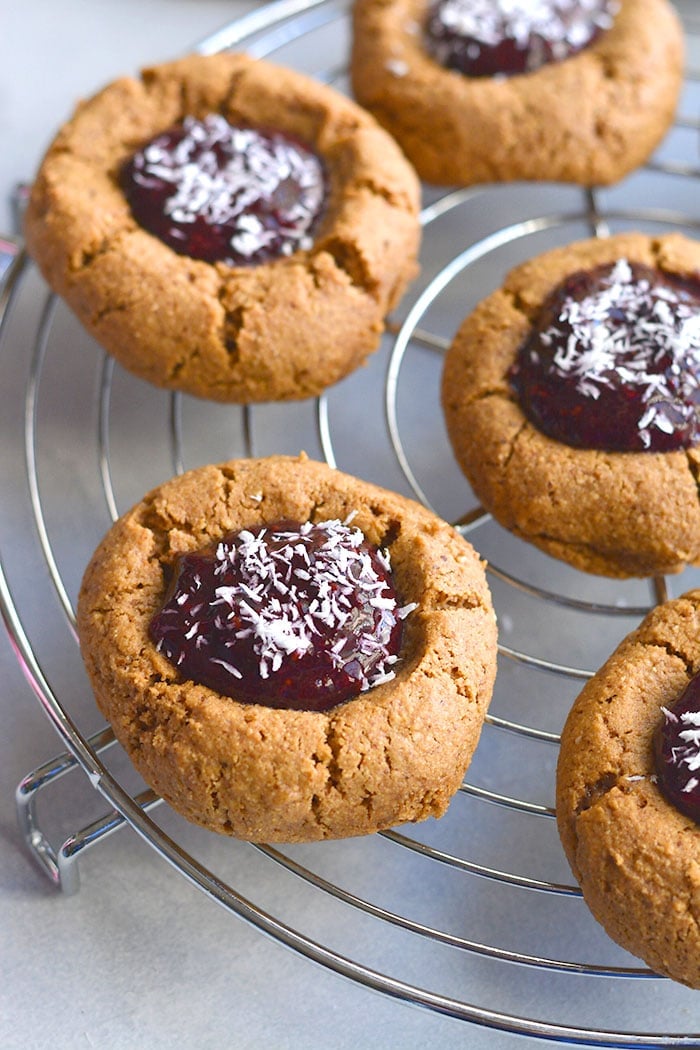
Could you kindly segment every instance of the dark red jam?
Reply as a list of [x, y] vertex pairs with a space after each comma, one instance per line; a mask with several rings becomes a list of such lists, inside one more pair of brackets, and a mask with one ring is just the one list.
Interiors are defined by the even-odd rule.
[[232, 266], [260, 264], [310, 247], [326, 200], [326, 181], [322, 162], [314, 152], [282, 132], [232, 126], [220, 115], [212, 114], [201, 120], [187, 117], [182, 124], [166, 130], [136, 152], [121, 169], [121, 185], [137, 222], [179, 253], [212, 263], [220, 261]]
[[694, 446], [700, 438], [700, 278], [681, 278], [621, 259], [616, 264], [574, 274], [565, 280], [546, 301], [509, 374], [525, 415], [546, 435], [570, 446], [611, 451], [667, 451]]
[[279, 708], [325, 711], [392, 677], [401, 645], [403, 619], [415, 606], [398, 607], [388, 555], [369, 544], [359, 530], [337, 520], [314, 523], [283, 522], [229, 534], [215, 546], [181, 557], [161, 611], [152, 620], [149, 634], [159, 650], [178, 668], [182, 676], [238, 700]]
[[671, 709], [663, 709], [663, 721], [659, 724], [654, 737], [654, 748], [658, 786], [664, 795], [679, 811], [700, 823], [700, 676], [696, 676], [691, 681], [685, 691]]
[[617, 0], [435, 0], [429, 10], [425, 31], [426, 46], [430, 54], [443, 66], [473, 77], [521, 74], [531, 72], [548, 63], [560, 61], [578, 52], [590, 44], [605, 30], [611, 26], [618, 6]]

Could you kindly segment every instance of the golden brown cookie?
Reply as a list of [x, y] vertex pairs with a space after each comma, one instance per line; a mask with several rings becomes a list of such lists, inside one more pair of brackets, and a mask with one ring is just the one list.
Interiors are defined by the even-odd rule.
[[[144, 779], [188, 819], [222, 833], [256, 841], [302, 841], [364, 834], [402, 822], [441, 815], [459, 786], [478, 739], [495, 675], [496, 625], [482, 565], [470, 545], [450, 527], [416, 503], [302, 457], [236, 461], [193, 470], [157, 488], [114, 525], [94, 555], [84, 577], [77, 609], [81, 648], [98, 704]], [[278, 709], [228, 698], [182, 677], [149, 639], [149, 623], [164, 601], [167, 574], [178, 555], [205, 547], [233, 531], [290, 519], [300, 522], [345, 519], [355, 511], [354, 523], [371, 543], [389, 550], [394, 583], [403, 603], [418, 605], [407, 617], [395, 677], [326, 712]]]
[[621, 0], [613, 26], [578, 54], [527, 73], [506, 77], [470, 77], [443, 67], [425, 50], [423, 30], [430, 4], [425, 0], [355, 0], [352, 81], [354, 95], [393, 134], [423, 179], [438, 184], [462, 184], [517, 180], [552, 180], [588, 185], [613, 183], [640, 165], [656, 147], [672, 121], [682, 81], [683, 39], [681, 24], [668, 0]]
[[557, 819], [563, 847], [589, 907], [611, 937], [658, 972], [696, 988], [700, 986], [700, 827], [690, 818], [682, 815], [663, 795], [657, 785], [652, 745], [654, 731], [663, 718], [662, 707], [670, 708], [700, 668], [700, 591], [695, 590], [652, 611], [635, 632], [629, 635], [576, 699], [563, 731], [557, 775]]
[[676, 234], [655, 238], [635, 233], [579, 242], [544, 254], [513, 269], [500, 289], [485, 299], [462, 324], [447, 355], [443, 371], [442, 400], [450, 439], [457, 459], [478, 498], [503, 526], [550, 554], [586, 571], [616, 577], [672, 573], [700, 560], [700, 508], [697, 485], [700, 454], [697, 447], [666, 452], [612, 452], [573, 447], [546, 436], [525, 415], [507, 375], [539, 309], [552, 291], [567, 275], [625, 258], [676, 275], [700, 275], [700, 244]]
[[[88, 330], [124, 367], [154, 384], [221, 401], [246, 402], [303, 398], [316, 394], [357, 367], [378, 344], [385, 317], [417, 270], [419, 187], [414, 173], [391, 138], [363, 110], [333, 90], [298, 73], [238, 54], [189, 57], [145, 70], [139, 79], [121, 78], [81, 105], [49, 148], [34, 184], [26, 217], [26, 244], [52, 288], [64, 298]], [[328, 185], [327, 206], [310, 247], [256, 267], [215, 264], [180, 255], [136, 223], [118, 180], [123, 163], [142, 145], [187, 117], [201, 118], [218, 113], [232, 123], [279, 130], [311, 146], [325, 164]]]

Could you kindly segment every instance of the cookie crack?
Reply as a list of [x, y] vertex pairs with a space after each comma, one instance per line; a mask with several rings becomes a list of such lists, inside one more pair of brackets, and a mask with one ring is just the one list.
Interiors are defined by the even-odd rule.
[[676, 648], [669, 642], [660, 640], [650, 644], [647, 648], [656, 648], [664, 652], [668, 655], [679, 660], [684, 666], [685, 670], [689, 677], [695, 676], [697, 670], [694, 666], [692, 658]]
[[310, 806], [312, 814], [316, 823], [320, 827], [326, 827], [325, 822], [323, 821], [321, 809], [322, 809], [322, 800], [318, 794], [313, 794], [311, 798]]
[[396, 193], [390, 187], [380, 184], [375, 180], [367, 176], [353, 183], [353, 189], [363, 190], [367, 190], [374, 196], [383, 200], [392, 207], [402, 212], [412, 215], [415, 211], [413, 203], [408, 193]]
[[153, 540], [154, 548], [148, 557], [149, 564], [157, 563], [164, 573], [171, 571], [171, 563], [173, 556], [173, 550], [170, 538], [171, 533], [185, 535], [199, 545], [204, 545], [211, 537], [208, 526], [200, 530], [200, 524], [190, 524], [181, 513], [173, 513], [167, 504], [153, 500], [145, 500], [136, 520], [138, 526], [148, 532]]
[[127, 312], [130, 308], [128, 303], [122, 302], [110, 302], [99, 309], [91, 316], [91, 323], [97, 327], [109, 316]]
[[97, 260], [111, 252], [118, 237], [114, 238], [104, 238], [97, 244], [83, 248], [69, 259], [69, 268], [71, 275], [77, 276], [82, 274], [89, 269]]
[[366, 818], [369, 824], [373, 821], [374, 800], [374, 795], [368, 792], [359, 800], [359, 804], [366, 810]]
[[605, 49], [597, 49], [593, 46], [588, 53], [591, 60], [596, 63], [603, 80], [607, 81], [616, 82], [620, 76], [619, 62], [615, 55], [610, 53]]
[[508, 470], [511, 462], [515, 454], [517, 445], [519, 442], [524, 431], [528, 429], [530, 425], [527, 419], [523, 419], [521, 424], [513, 436], [510, 442], [509, 448], [503, 461], [501, 469], [504, 475]]
[[513, 309], [519, 313], [531, 324], [539, 308], [539, 304], [532, 304], [527, 302], [523, 293], [507, 287], [502, 287], [500, 290], [504, 295]]
[[316, 791], [312, 794], [310, 801], [310, 809], [316, 824], [324, 830], [328, 830], [329, 826], [328, 819], [324, 816], [328, 795], [335, 790], [343, 798], [344, 792], [342, 787], [343, 781], [343, 771], [340, 759], [342, 746], [337, 734], [333, 721], [329, 720], [326, 727], [325, 737], [326, 753], [322, 754], [315, 750], [313, 757], [315, 764], [324, 768], [326, 772], [326, 780], [323, 793]]
[[384, 549], [390, 549], [393, 544], [397, 541], [401, 533], [402, 527], [400, 520], [396, 519], [391, 519], [385, 527], [378, 546]]
[[201, 352], [196, 347], [191, 349], [191, 352], [184, 354], [176, 361], [173, 364], [166, 374], [166, 381], [175, 382], [186, 368], [198, 360], [201, 356]]
[[513, 530], [518, 536], [531, 542], [540, 541], [544, 544], [548, 544], [569, 551], [592, 555], [596, 559], [604, 559], [608, 562], [614, 555], [590, 542], [566, 540], [560, 536], [544, 531], [526, 531], [520, 528], [517, 523], [512, 526]]
[[335, 790], [342, 796], [344, 793], [342, 789], [343, 774], [343, 770], [340, 758], [342, 749], [342, 745], [338, 737], [336, 727], [333, 721], [329, 719], [326, 732], [326, 743], [331, 755], [326, 762], [326, 767], [328, 775], [328, 779], [326, 787], [327, 791]]
[[222, 343], [228, 355], [230, 364], [233, 365], [237, 364], [240, 358], [239, 345], [240, 335], [245, 325], [245, 316], [246, 312], [244, 306], [240, 305], [228, 310], [226, 310], [223, 325]]
[[361, 252], [355, 244], [339, 236], [330, 236], [319, 245], [319, 251], [327, 254], [331, 257], [337, 268], [346, 275], [352, 285], [376, 298], [378, 283], [373, 277]]
[[326, 506], [326, 500], [322, 494], [316, 494], [312, 493], [310, 496], [310, 501], [306, 516], [307, 520], [315, 523], [323, 521], [327, 517]]
[[234, 483], [238, 481], [238, 473], [236, 469], [229, 464], [224, 464], [218, 467], [218, 472], [224, 483]]
[[[514, 393], [509, 387], [491, 386], [474, 391], [471, 395], [467, 392], [466, 397], [462, 389], [444, 391], [443, 396], [445, 411], [453, 413], [457, 418], [466, 411], [491, 399], [501, 400], [506, 402], [517, 403]], [[513, 437], [513, 443], [519, 437], [523, 426], [527, 424], [527, 419], [523, 416], [523, 422], [520, 428]], [[506, 464], [511, 459], [512, 449], [508, 453]]]
[[[220, 107], [220, 111], [225, 117], [228, 111], [236, 112], [235, 97], [240, 85], [249, 73], [249, 67], [236, 70], [231, 73], [226, 95]], [[238, 112], [239, 119], [245, 120], [244, 116]]]
[[617, 788], [624, 790], [621, 786], [621, 776], [612, 770], [600, 775], [592, 784], [585, 784], [583, 795], [578, 799], [574, 812], [577, 819], [582, 814], [600, 805], [609, 794]]
[[417, 612], [428, 613], [445, 611], [450, 612], [462, 612], [468, 614], [480, 611], [489, 614], [490, 610], [485, 598], [476, 590], [460, 590], [456, 594], [426, 580], [426, 586], [419, 600], [419, 607]]

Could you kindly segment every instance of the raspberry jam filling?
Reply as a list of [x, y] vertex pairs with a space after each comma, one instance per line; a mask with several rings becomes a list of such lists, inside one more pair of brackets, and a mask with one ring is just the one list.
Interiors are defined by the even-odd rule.
[[335, 519], [311, 524], [286, 521], [229, 534], [219, 544], [181, 557], [163, 606], [150, 623], [150, 638], [183, 676], [237, 700], [278, 708], [323, 711], [393, 678], [402, 638], [402, 622], [415, 605], [399, 607], [392, 579], [388, 553], [368, 544], [360, 530]]
[[667, 451], [694, 446], [700, 438], [700, 277], [682, 278], [622, 259], [615, 264], [571, 275], [557, 288], [544, 305], [508, 376], [526, 416], [546, 435], [570, 446], [611, 451]]
[[612, 25], [618, 6], [617, 0], [437, 0], [430, 6], [425, 29], [427, 51], [442, 65], [473, 77], [521, 74], [534, 71], [546, 63], [558, 62], [582, 50]]
[[663, 708], [663, 720], [657, 728], [654, 737], [654, 750], [658, 786], [669, 802], [685, 815], [700, 823], [700, 675], [692, 679], [684, 692], [671, 709]]
[[121, 170], [121, 185], [137, 222], [180, 254], [211, 263], [220, 261], [232, 266], [259, 264], [312, 247], [314, 231], [322, 214], [326, 197], [326, 179], [321, 159], [306, 146], [282, 132], [232, 126], [220, 115], [210, 114], [201, 121], [188, 116], [183, 123], [161, 133], [133, 155]]

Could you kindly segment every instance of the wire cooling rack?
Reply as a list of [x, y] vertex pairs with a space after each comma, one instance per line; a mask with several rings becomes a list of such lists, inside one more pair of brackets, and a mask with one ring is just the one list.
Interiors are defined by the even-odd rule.
[[[553, 817], [554, 775], [560, 727], [580, 686], [654, 602], [699, 584], [695, 569], [674, 578], [619, 583], [582, 575], [506, 535], [478, 506], [451, 455], [439, 408], [441, 356], [461, 320], [515, 262], [578, 238], [635, 228], [651, 232], [675, 229], [697, 236], [700, 225], [700, 50], [700, 11], [679, 0], [688, 31], [690, 66], [677, 122], [651, 162], [616, 188], [592, 191], [558, 185], [513, 185], [424, 194], [422, 271], [371, 363], [317, 400], [293, 405], [220, 406], [158, 391], [129, 376], [103, 355], [46, 287], [15, 241], [0, 241], [0, 410], [6, 437], [0, 448], [0, 536], [0, 606], [12, 646], [32, 688], [67, 749], [24, 778], [17, 791], [18, 813], [28, 848], [48, 877], [66, 893], [78, 890], [78, 856], [127, 824], [212, 900], [312, 961], [377, 992], [481, 1026], [572, 1045], [645, 1047], [700, 1046], [698, 994], [657, 977], [612, 943], [591, 918], [564, 861]], [[82, 571], [98, 540], [115, 517], [166, 477], [203, 462], [302, 449], [351, 473], [416, 497], [462, 529], [486, 559], [500, 627], [499, 673], [491, 710], [468, 777], [444, 818], [362, 839], [279, 849], [229, 841], [186, 824], [141, 783], [109, 730], [100, 723], [79, 658], [73, 609]], [[202, 42], [199, 51], [239, 48], [296, 67], [347, 91], [348, 0], [277, 0]], [[54, 826], [51, 801], [63, 792], [76, 807], [78, 830]]]

